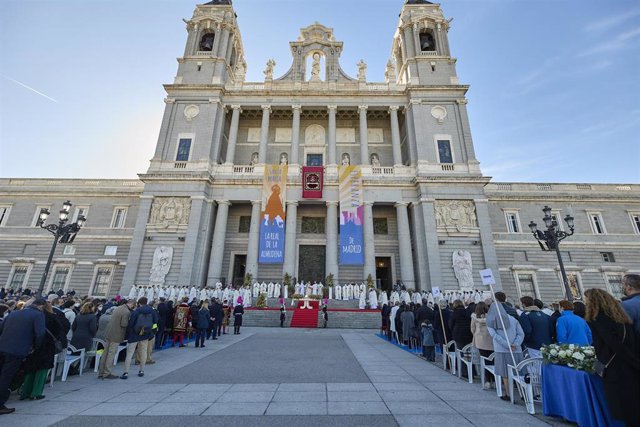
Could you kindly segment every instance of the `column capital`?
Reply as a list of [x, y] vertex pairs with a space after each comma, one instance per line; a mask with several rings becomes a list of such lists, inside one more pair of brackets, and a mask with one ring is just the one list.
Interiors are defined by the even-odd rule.
[[164, 99], [164, 102], [167, 104], [172, 104], [176, 102], [175, 98], [170, 98], [168, 97]]
[[[301, 111], [302, 107], [301, 104], [294, 104], [291, 106], [292, 110], [297, 111]], [[264, 109], [264, 106], [263, 107]]]
[[333, 112], [337, 111], [338, 106], [335, 104], [329, 104], [331, 105], [327, 105], [327, 109], [331, 112], [332, 110]]
[[267, 112], [270, 113], [271, 111], [271, 105], [261, 105], [261, 107], [263, 111], [263, 112]]
[[366, 206], [373, 206], [374, 202], [372, 201], [363, 201], [363, 205]]
[[400, 106], [396, 105], [391, 105], [393, 106], [389, 106], [388, 111], [390, 113], [395, 112], [393, 111], [397, 112], [400, 108]]
[[337, 201], [327, 201], [326, 204], [327, 207], [332, 206], [338, 206], [339, 204], [339, 202]]
[[251, 203], [253, 205], [260, 205], [262, 202], [262, 200], [252, 200]]
[[405, 208], [407, 207], [409, 203], [407, 202], [396, 202], [394, 205], [394, 207], [399, 208], [399, 207], [403, 207]]
[[419, 105], [423, 102], [419, 99], [412, 99], [408, 102], [412, 105]]
[[241, 113], [242, 112], [241, 105], [235, 104], [234, 105], [230, 105], [230, 108], [234, 110], [238, 110]]
[[298, 206], [298, 201], [296, 200], [287, 200], [286, 203], [287, 206]]
[[230, 206], [231, 204], [231, 202], [227, 200], [216, 200], [216, 204], [219, 205], [225, 205]]
[[361, 105], [357, 107], [359, 108], [358, 109], [360, 113], [366, 112], [368, 108], [368, 105]]
[[464, 99], [456, 99], [456, 103], [460, 105], [466, 105], [468, 102], [468, 100], [463, 98]]
[[221, 105], [221, 101], [220, 98], [214, 97], [216, 98], [209, 98], [208, 102], [211, 104], [218, 104], [220, 103]]

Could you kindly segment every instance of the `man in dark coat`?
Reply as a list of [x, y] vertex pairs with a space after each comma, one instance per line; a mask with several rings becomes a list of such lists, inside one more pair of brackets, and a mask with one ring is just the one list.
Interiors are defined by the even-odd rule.
[[216, 340], [219, 335], [221, 331], [220, 331], [224, 314], [223, 308], [218, 299], [216, 298], [210, 308], [212, 318], [214, 318], [213, 324], [213, 328], [211, 334], [211, 339]]
[[155, 345], [156, 349], [160, 349], [162, 346], [162, 338], [167, 325], [167, 320], [169, 316], [169, 308], [166, 302], [166, 298], [161, 297], [157, 306], [158, 320], [158, 329], [156, 335]]
[[40, 346], [45, 336], [45, 319], [42, 311], [46, 301], [42, 299], [38, 299], [25, 309], [12, 312], [0, 325], [0, 357], [2, 361], [0, 372], [0, 415], [7, 414], [14, 412], [16, 408], [7, 408], [5, 404], [9, 397], [9, 387], [22, 362], [32, 350]]
[[432, 323], [434, 312], [431, 308], [427, 306], [428, 302], [427, 299], [422, 299], [422, 306], [418, 310], [416, 314], [416, 324], [420, 325], [427, 320]]

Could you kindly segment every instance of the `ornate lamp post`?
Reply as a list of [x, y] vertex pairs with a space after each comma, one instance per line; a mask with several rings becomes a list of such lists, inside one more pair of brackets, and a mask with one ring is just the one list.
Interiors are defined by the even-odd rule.
[[54, 241], [50, 251], [43, 275], [37, 293], [38, 297], [42, 295], [52, 260], [58, 242], [63, 243], [71, 243], [84, 224], [86, 220], [84, 216], [80, 215], [75, 223], [67, 223], [69, 218], [69, 214], [72, 204], [69, 200], [63, 203], [63, 208], [59, 211], [58, 224], [54, 224], [44, 225], [50, 214], [49, 210], [45, 208], [41, 209], [38, 219], [37, 225], [53, 234], [54, 236]]
[[571, 215], [567, 214], [564, 219], [570, 231], [568, 233], [558, 229], [558, 222], [552, 218], [551, 213], [552, 209], [546, 205], [542, 210], [544, 213], [543, 221], [547, 229], [543, 231], [537, 229], [537, 224], [532, 221], [528, 224], [532, 233], [537, 240], [540, 246], [543, 251], [550, 251], [555, 250], [558, 260], [566, 296], [569, 301], [574, 301], [573, 295], [569, 286], [561, 254], [559, 248], [560, 242], [566, 238], [574, 234], [574, 219]]

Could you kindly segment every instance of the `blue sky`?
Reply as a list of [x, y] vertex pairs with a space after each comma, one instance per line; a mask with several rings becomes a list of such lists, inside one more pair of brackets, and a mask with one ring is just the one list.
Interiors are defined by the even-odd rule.
[[[639, 183], [640, 175], [640, 2], [636, 0], [599, 1], [445, 0], [441, 3], [446, 16], [453, 19], [449, 39], [461, 83], [472, 85], [468, 95], [472, 134], [483, 173], [498, 181]], [[191, 0], [49, 0], [45, 1], [7, 0], [0, 2], [0, 177], [44, 177], [131, 178], [146, 170], [153, 153], [164, 107], [162, 83], [172, 83], [187, 35], [181, 18], [190, 18], [196, 3]], [[368, 81], [382, 81], [393, 35], [403, 0], [234, 0], [246, 55], [248, 81], [262, 81], [264, 65], [270, 57], [276, 60], [275, 76], [283, 74], [291, 65], [288, 42], [297, 39], [300, 29], [316, 21], [334, 29], [335, 37], [345, 43], [340, 65], [355, 77], [360, 57], [368, 64]]]

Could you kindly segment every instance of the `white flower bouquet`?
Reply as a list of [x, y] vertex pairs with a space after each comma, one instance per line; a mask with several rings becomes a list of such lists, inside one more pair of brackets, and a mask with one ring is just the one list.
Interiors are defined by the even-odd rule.
[[592, 346], [583, 346], [571, 344], [549, 344], [540, 348], [544, 362], [562, 365], [579, 370], [582, 370], [591, 373], [595, 372], [594, 366], [596, 362], [595, 351]]

